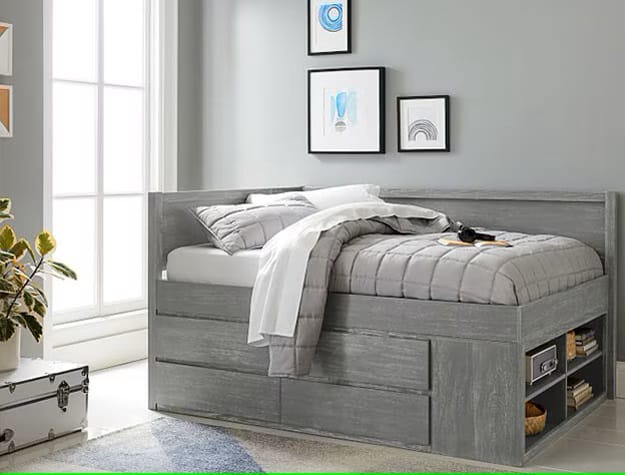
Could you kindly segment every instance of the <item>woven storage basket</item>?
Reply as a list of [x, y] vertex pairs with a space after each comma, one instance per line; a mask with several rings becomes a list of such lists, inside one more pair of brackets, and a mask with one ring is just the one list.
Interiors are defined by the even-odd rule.
[[535, 435], [540, 433], [544, 430], [546, 422], [547, 412], [542, 406], [532, 402], [525, 402], [525, 435]]

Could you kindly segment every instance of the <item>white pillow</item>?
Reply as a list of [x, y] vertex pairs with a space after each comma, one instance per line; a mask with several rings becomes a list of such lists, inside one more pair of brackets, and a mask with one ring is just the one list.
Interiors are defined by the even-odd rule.
[[376, 185], [363, 184], [361, 185], [351, 185], [327, 188], [310, 191], [303, 191], [289, 192], [277, 194], [252, 194], [248, 195], [247, 202], [252, 204], [265, 205], [279, 200], [292, 198], [295, 196], [303, 196], [314, 205], [317, 209], [324, 209], [345, 204], [359, 202], [383, 202], [379, 197], [380, 187]]

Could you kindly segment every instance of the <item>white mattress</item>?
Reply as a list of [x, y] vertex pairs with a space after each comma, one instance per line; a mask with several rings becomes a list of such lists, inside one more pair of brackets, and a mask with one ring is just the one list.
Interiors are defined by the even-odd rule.
[[231, 255], [220, 249], [205, 244], [201, 245], [183, 247], [176, 249], [169, 253], [167, 261], [167, 279], [173, 281], [244, 287], [253, 287], [258, 269], [261, 250], [244, 250]]

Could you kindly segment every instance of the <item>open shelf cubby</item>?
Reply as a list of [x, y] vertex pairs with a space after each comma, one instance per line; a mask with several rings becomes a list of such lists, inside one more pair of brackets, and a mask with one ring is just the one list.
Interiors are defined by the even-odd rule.
[[[604, 350], [606, 344], [605, 335], [605, 315], [588, 322], [580, 327], [593, 327], [599, 349], [587, 357], [577, 357], [567, 362], [566, 355], [566, 333], [541, 347], [556, 344], [558, 363], [556, 371], [531, 385], [526, 383], [526, 401], [532, 401], [544, 407], [547, 412], [547, 419], [545, 429], [541, 433], [534, 436], [525, 436], [525, 451], [534, 453], [537, 445], [577, 419], [582, 417], [597, 406], [605, 397], [606, 389], [606, 354]], [[593, 398], [576, 410], [567, 406], [567, 379], [570, 375], [581, 378], [590, 383], [593, 389]]]

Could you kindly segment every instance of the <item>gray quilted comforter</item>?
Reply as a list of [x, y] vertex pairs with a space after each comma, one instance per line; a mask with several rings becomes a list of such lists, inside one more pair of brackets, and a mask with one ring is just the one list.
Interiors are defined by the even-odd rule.
[[[296, 330], [293, 338], [271, 336], [269, 376], [299, 376], [308, 374], [320, 335], [328, 292], [487, 304], [520, 305], [565, 290], [603, 275], [603, 267], [598, 255], [592, 248], [574, 239], [547, 235], [528, 235], [516, 233], [492, 232], [499, 238], [513, 243], [512, 248], [474, 247], [448, 247], [438, 243], [438, 238], [454, 236], [437, 232], [448, 229], [408, 228], [402, 229], [402, 221], [390, 222], [378, 219], [347, 222], [335, 227], [322, 234], [309, 259]], [[432, 223], [440, 227], [443, 223]]]

